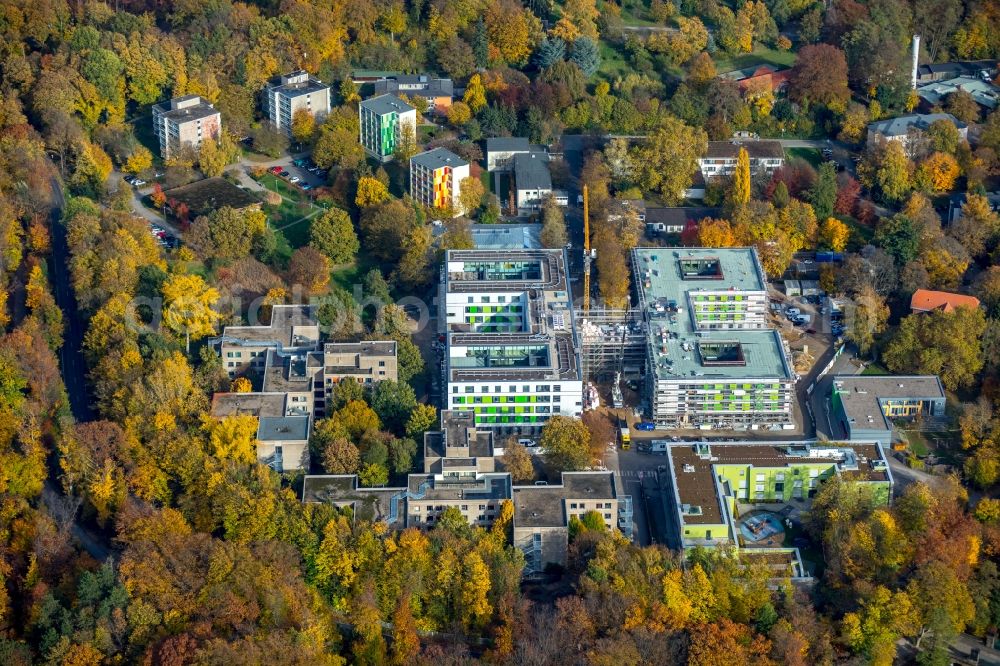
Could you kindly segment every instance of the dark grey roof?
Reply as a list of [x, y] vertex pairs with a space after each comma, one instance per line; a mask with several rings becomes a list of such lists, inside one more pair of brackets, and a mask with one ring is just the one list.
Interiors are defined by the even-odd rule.
[[443, 167], [449, 167], [453, 168], [467, 166], [469, 163], [454, 153], [444, 148], [440, 147], [414, 155], [411, 159], [411, 164], [415, 164], [431, 170], [436, 170]]
[[514, 177], [517, 190], [552, 190], [551, 175], [546, 160], [540, 155], [532, 153], [521, 153], [514, 156]]
[[309, 416], [286, 416], [284, 417], [260, 417], [257, 439], [263, 441], [296, 441], [307, 440], [309, 435]]
[[879, 121], [872, 123], [868, 126], [869, 130], [889, 137], [906, 135], [910, 128], [926, 131], [933, 122], [940, 120], [950, 120], [959, 130], [967, 127], [965, 123], [959, 120], [949, 113], [935, 113], [933, 114], [912, 114]]
[[380, 116], [392, 113], [402, 113], [415, 110], [414, 108], [394, 95], [388, 94], [384, 94], [361, 102], [361, 107], [367, 109]]
[[486, 146], [487, 152], [500, 152], [523, 151], [528, 151], [530, 146], [529, 139], [525, 137], [491, 137], [486, 140]]
[[450, 97], [454, 95], [453, 81], [449, 78], [436, 78], [425, 75], [402, 75], [390, 78], [374, 82], [374, 90], [376, 94], [396, 94], [403, 86], [406, 93], [416, 94], [422, 97], [441, 97], [446, 96]]

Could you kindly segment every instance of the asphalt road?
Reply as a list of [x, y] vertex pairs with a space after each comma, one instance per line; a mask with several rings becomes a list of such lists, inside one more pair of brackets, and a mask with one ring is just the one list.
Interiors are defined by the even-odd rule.
[[65, 199], [59, 181], [53, 177], [52, 182], [54, 206], [51, 215], [52, 250], [49, 262], [49, 267], [56, 303], [63, 312], [65, 325], [64, 341], [59, 353], [62, 375], [73, 415], [78, 422], [92, 421], [93, 415], [86, 380], [87, 371], [82, 351], [82, 346], [85, 329], [72, 288], [69, 270], [69, 253], [67, 239], [67, 230], [61, 219]]

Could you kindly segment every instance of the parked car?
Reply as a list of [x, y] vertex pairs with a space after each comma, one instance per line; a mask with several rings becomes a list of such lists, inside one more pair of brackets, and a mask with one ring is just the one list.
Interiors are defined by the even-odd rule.
[[127, 175], [123, 177], [124, 182], [131, 184], [135, 181], [135, 177], [130, 175]]
[[288, 178], [291, 174], [286, 170], [282, 170], [279, 174], [280, 177], [284, 178]]
[[140, 187], [145, 185], [146, 183], [147, 182], [141, 179], [137, 178], [132, 181], [132, 185], [135, 187]]
[[308, 183], [303, 183], [300, 188], [304, 191], [308, 191], [312, 189], [312, 185], [311, 187]]
[[275, 175], [278, 175], [282, 173], [283, 169], [281, 166], [274, 166], [269, 169], [269, 172]]
[[655, 424], [652, 422], [646, 422], [642, 421], [644, 422], [639, 422], [635, 424], [635, 429], [641, 431], [651, 431], [655, 430]]
[[307, 161], [304, 159], [298, 159], [293, 161], [293, 164], [298, 167], [302, 167], [306, 165]]
[[295, 184], [301, 182], [301, 178], [297, 176], [292, 176], [289, 180], [290, 183]]

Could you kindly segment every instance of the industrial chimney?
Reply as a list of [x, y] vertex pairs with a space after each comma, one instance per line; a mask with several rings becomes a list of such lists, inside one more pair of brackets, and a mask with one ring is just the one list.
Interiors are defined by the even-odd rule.
[[912, 60], [911, 83], [911, 88], [915, 90], [917, 86], [919, 51], [920, 36], [915, 34], [912, 40]]

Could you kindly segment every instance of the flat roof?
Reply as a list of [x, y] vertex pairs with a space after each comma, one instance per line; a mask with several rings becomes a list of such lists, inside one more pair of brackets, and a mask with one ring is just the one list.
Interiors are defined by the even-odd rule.
[[[448, 293], [511, 292], [535, 289], [553, 292], [566, 292], [568, 288], [564, 251], [559, 249], [447, 250], [445, 258], [446, 286]], [[508, 267], [515, 264], [529, 264], [540, 269], [537, 276], [527, 273], [507, 279], [495, 279], [478, 267]], [[458, 264], [464, 264], [461, 271]]]
[[514, 156], [514, 180], [517, 190], [552, 190], [551, 176], [546, 157], [537, 153], [529, 152], [527, 153], [519, 153]]
[[215, 393], [212, 398], [211, 415], [217, 418], [224, 418], [230, 416], [247, 414], [259, 417], [280, 417], [284, 415], [285, 409], [285, 393], [236, 393], [228, 392], [226, 393]]
[[403, 113], [416, 110], [413, 107], [396, 96], [391, 94], [385, 94], [362, 101], [360, 107], [371, 111], [377, 115], [385, 115], [391, 113]]
[[970, 94], [977, 103], [990, 109], [995, 108], [1000, 98], [1000, 90], [991, 83], [974, 76], [960, 76], [951, 79], [932, 82], [918, 87], [916, 91], [919, 97], [932, 104], [938, 104], [951, 94], [961, 90]]
[[833, 377], [833, 390], [843, 406], [844, 412], [852, 425], [864, 428], [884, 428], [891, 431], [891, 425], [884, 413], [880, 401], [895, 399], [945, 399], [945, 394], [939, 378], [934, 375], [911, 376], [873, 375], [838, 375]]
[[542, 224], [536, 223], [534, 224], [472, 224], [470, 230], [474, 244], [477, 249], [541, 249], [540, 233]]
[[[154, 112], [176, 122], [182, 122], [195, 120], [220, 114], [220, 111], [197, 95], [186, 95], [154, 105]], [[196, 99], [197, 103], [191, 104]]]
[[318, 307], [311, 305], [273, 305], [271, 311], [271, 319], [269, 324], [248, 326], [225, 326], [221, 339], [226, 344], [256, 346], [270, 344], [284, 347], [313, 347], [318, 343], [319, 323], [317, 316]]
[[281, 417], [260, 417], [257, 439], [263, 441], [303, 441], [308, 439], [310, 416], [283, 416]]
[[[845, 478], [870, 481], [888, 481], [889, 477], [883, 466], [871, 462], [885, 460], [876, 444], [839, 443], [829, 446], [822, 446], [797, 443], [740, 443], [718, 444], [709, 442], [709, 457], [699, 456], [697, 443], [685, 442], [667, 445], [674, 477], [675, 498], [679, 507], [685, 505], [701, 507], [701, 514], [681, 516], [686, 524], [718, 524], [723, 522], [718, 476], [713, 468], [720, 465], [749, 465], [756, 468], [779, 468], [810, 464], [837, 464]], [[851, 460], [845, 455], [833, 455], [839, 451], [852, 451], [855, 459]]]
[[[787, 362], [780, 334], [774, 329], [742, 329], [704, 330], [696, 328], [688, 301], [688, 295], [704, 291], [717, 292], [722, 291], [766, 293], [766, 282], [754, 248], [637, 248], [633, 251], [634, 279], [640, 294], [640, 304], [647, 310], [655, 304], [673, 303], [680, 311], [673, 314], [644, 313], [649, 323], [647, 334], [647, 353], [663, 356], [655, 350], [665, 345], [670, 364], [654, 363], [657, 379], [694, 378], [701, 379], [791, 379], [793, 374]], [[707, 366], [701, 363], [699, 346], [706, 348], [714, 343], [738, 343], [743, 362], [739, 365]], [[712, 262], [717, 272], [712, 274], [713, 279], [684, 279], [680, 262], [685, 260]]]
[[446, 167], [455, 168], [468, 166], [468, 162], [449, 150], [442, 147], [438, 147], [415, 155], [411, 159], [411, 163], [431, 170], [435, 170]]
[[[317, 78], [301, 70], [284, 75], [274, 76], [269, 83], [269, 90], [279, 92], [283, 95], [289, 97], [295, 97], [330, 89], [329, 85], [325, 84]], [[294, 82], [289, 81], [290, 78]]]
[[566, 501], [581, 500], [585, 501], [605, 499], [612, 500], [618, 498], [612, 472], [563, 472], [560, 485], [534, 486], [514, 486], [513, 493], [515, 511], [514, 522], [515, 526], [530, 527], [562, 527], [569, 524], [565, 506]]
[[737, 158], [740, 147], [745, 148], [750, 158], [784, 158], [784, 151], [780, 142], [773, 140], [731, 140], [727, 141], [709, 141], [705, 158]]
[[333, 354], [358, 354], [362, 356], [369, 356], [373, 357], [386, 356], [395, 356], [397, 349], [397, 344], [395, 340], [383, 341], [337, 342], [324, 344], [324, 353]]
[[309, 365], [307, 355], [302, 353], [291, 356], [279, 356], [274, 349], [268, 349], [263, 377], [263, 383], [262, 387], [265, 392], [290, 393], [296, 393], [311, 392], [313, 388], [312, 380], [319, 367]]
[[241, 188], [220, 177], [201, 180], [165, 191], [164, 193], [168, 201], [175, 200], [180, 203], [186, 204], [193, 215], [207, 214], [219, 208], [227, 206], [236, 209], [241, 209], [261, 204], [257, 196], [248, 191]]

